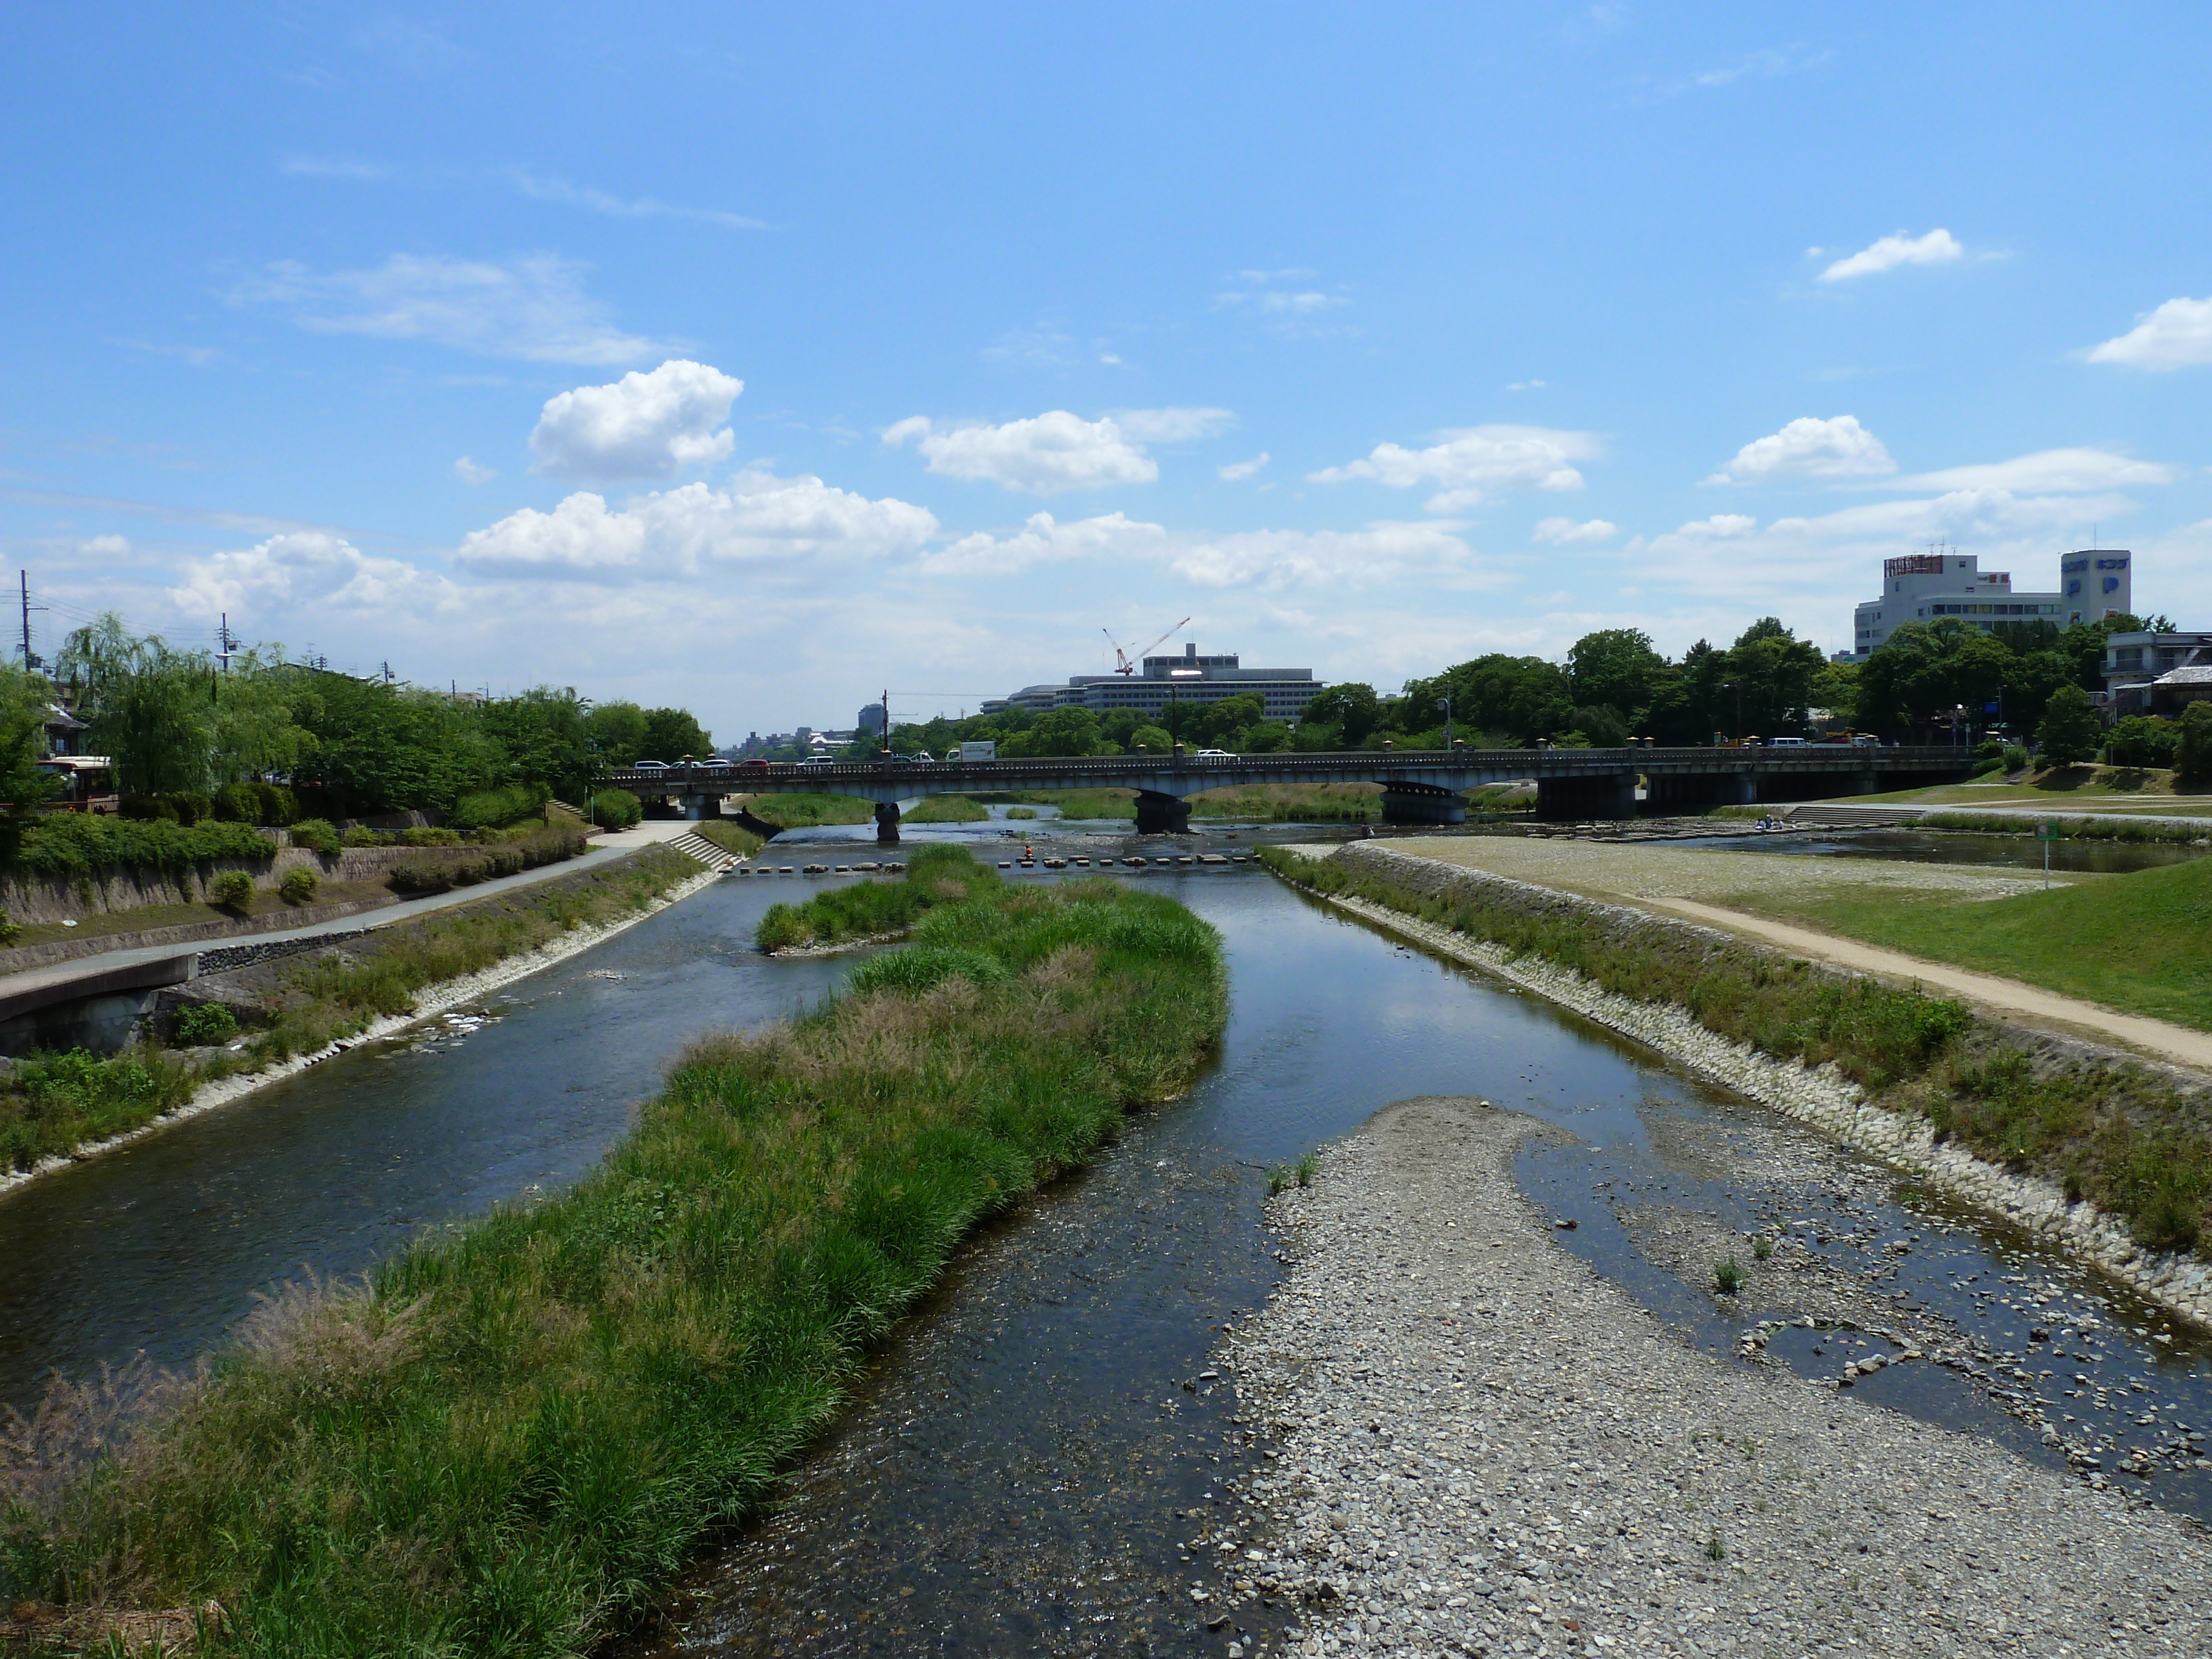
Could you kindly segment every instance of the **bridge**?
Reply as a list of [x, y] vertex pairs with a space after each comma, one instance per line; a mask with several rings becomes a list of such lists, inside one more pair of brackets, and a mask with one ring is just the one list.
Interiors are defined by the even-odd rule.
[[723, 799], [736, 793], [811, 793], [843, 795], [874, 802], [879, 842], [896, 842], [901, 805], [933, 795], [1104, 788], [1135, 791], [1138, 834], [1180, 833], [1188, 829], [1190, 795], [1241, 784], [1379, 783], [1384, 821], [1401, 823], [1464, 823], [1466, 789], [1534, 780], [1540, 817], [1566, 820], [1635, 817], [1639, 780], [1646, 789], [1642, 809], [1660, 812], [1716, 805], [1790, 801], [1903, 789], [1963, 778], [1970, 769], [1970, 751], [1954, 745], [1909, 747], [1813, 744], [1800, 746], [1560, 748], [1266, 754], [1205, 759], [1184, 753], [1074, 758], [1036, 757], [989, 761], [686, 763], [667, 768], [618, 769], [607, 781], [694, 817], [720, 816]]

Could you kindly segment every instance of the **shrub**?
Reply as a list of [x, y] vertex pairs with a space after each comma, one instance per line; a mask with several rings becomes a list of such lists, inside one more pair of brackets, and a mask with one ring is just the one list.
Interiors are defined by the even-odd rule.
[[1032, 807], [1017, 805], [1009, 808], [1006, 815], [1009, 820], [1036, 820], [1039, 817], [1038, 812]]
[[173, 1024], [174, 1039], [178, 1046], [205, 1046], [228, 1042], [237, 1035], [240, 1026], [234, 1010], [220, 1001], [188, 1005], [178, 1010]]
[[134, 820], [70, 811], [39, 817], [27, 825], [15, 861], [15, 874], [54, 880], [100, 879], [121, 868], [150, 870], [179, 879], [196, 865], [216, 860], [266, 860], [274, 854], [270, 842], [252, 827], [210, 823], [190, 828], [159, 817]]
[[340, 851], [341, 838], [332, 824], [326, 818], [300, 819], [289, 826], [291, 843], [327, 856]]
[[305, 904], [313, 902], [319, 893], [320, 878], [315, 871], [304, 867], [296, 867], [286, 872], [280, 884], [280, 894], [284, 902], [293, 904]]
[[589, 817], [599, 827], [614, 830], [628, 829], [640, 822], [642, 816], [642, 803], [632, 792], [611, 787], [591, 796]]
[[127, 795], [121, 796], [118, 810], [120, 816], [130, 820], [140, 822], [166, 821], [174, 823], [179, 821], [178, 811], [173, 802], [162, 796]]
[[210, 902], [242, 913], [251, 908], [255, 889], [252, 876], [245, 871], [228, 871], [216, 875], [207, 884], [206, 890]]
[[362, 825], [355, 825], [344, 830], [339, 838], [341, 844], [347, 848], [373, 848], [391, 847], [397, 844], [398, 838], [392, 832]]
[[463, 843], [463, 836], [453, 829], [437, 827], [414, 827], [398, 832], [398, 844], [411, 848], [457, 846]]
[[298, 816], [296, 799], [289, 787], [258, 782], [254, 787], [259, 803], [259, 823], [269, 826], [289, 826]]
[[2179, 781], [2192, 787], [2212, 782], [2212, 702], [2199, 702], [2190, 706], [2179, 723], [2175, 764]]
[[255, 786], [245, 782], [223, 785], [212, 796], [213, 817], [221, 822], [256, 824], [262, 823], [262, 801]]
[[0, 913], [0, 948], [12, 945], [20, 935], [21, 931], [21, 925], [3, 913]]
[[492, 844], [478, 851], [442, 860], [409, 860], [394, 867], [389, 881], [395, 891], [413, 894], [428, 894], [476, 884], [575, 857], [586, 848], [586, 836], [580, 829], [563, 826]]
[[464, 830], [504, 828], [535, 814], [541, 814], [552, 793], [543, 783], [531, 783], [464, 795], [459, 799], [449, 818], [453, 828]]
[[2003, 749], [2002, 757], [2007, 773], [2016, 773], [2026, 769], [2032, 763], [2031, 754], [2024, 745], [2008, 744]]
[[1716, 1265], [1714, 1271], [1714, 1287], [1719, 1294], [1733, 1296], [1740, 1292], [1747, 1280], [1746, 1272], [1736, 1260], [1731, 1257]]
[[2179, 734], [2172, 722], [2154, 717], [2130, 716], [2118, 722], [2106, 739], [2106, 758], [2112, 766], [2141, 769], [2161, 769], [2172, 767]]

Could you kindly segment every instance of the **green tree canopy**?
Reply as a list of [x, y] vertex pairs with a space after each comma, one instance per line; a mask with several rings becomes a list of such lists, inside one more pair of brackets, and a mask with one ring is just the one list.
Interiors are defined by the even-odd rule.
[[1341, 746], [1356, 749], [1381, 721], [1381, 703], [1371, 684], [1346, 683], [1328, 687], [1308, 702], [1301, 716], [1302, 721], [1335, 727]]
[[598, 703], [591, 709], [586, 721], [590, 736], [611, 768], [627, 768], [647, 755], [647, 719], [645, 711], [635, 702], [619, 700]]
[[2077, 685], [2063, 685], [2053, 693], [2037, 731], [2037, 740], [2045, 759], [2052, 764], [2067, 765], [2087, 760], [2095, 755], [2103, 739], [2103, 726], [2086, 691]]
[[1609, 707], [1622, 719], [1623, 727], [1636, 721], [1650, 703], [1668, 662], [1654, 647], [1649, 635], [1638, 628], [1597, 630], [1577, 640], [1568, 653], [1567, 672], [1575, 703], [1581, 708]]
[[662, 708], [644, 711], [644, 737], [637, 757], [675, 763], [688, 756], [698, 760], [705, 760], [714, 754], [712, 738], [686, 709]]

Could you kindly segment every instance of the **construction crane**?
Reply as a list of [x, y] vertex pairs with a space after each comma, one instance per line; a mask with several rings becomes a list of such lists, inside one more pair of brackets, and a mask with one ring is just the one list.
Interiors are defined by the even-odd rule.
[[1102, 627], [1102, 631], [1114, 647], [1116, 658], [1115, 672], [1124, 676], [1133, 676], [1137, 673], [1144, 654], [1154, 648], [1190, 622], [1191, 618], [1187, 617], [1163, 631], [1158, 638], [1135, 653], [1134, 659], [1108, 631]]

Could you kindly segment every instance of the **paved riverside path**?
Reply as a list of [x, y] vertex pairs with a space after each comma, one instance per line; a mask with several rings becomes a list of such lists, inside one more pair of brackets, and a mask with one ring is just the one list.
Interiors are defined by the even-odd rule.
[[0, 998], [22, 998], [52, 988], [90, 981], [94, 992], [116, 972], [231, 947], [358, 934], [605, 864], [641, 848], [678, 838], [697, 825], [683, 820], [654, 820], [599, 837], [579, 857], [440, 894], [399, 902], [295, 929], [248, 933], [189, 942], [123, 949], [88, 956], [0, 976]]
[[2011, 979], [1948, 965], [1711, 902], [1708, 896], [1748, 890], [1780, 880], [1798, 890], [1814, 885], [1882, 884], [1997, 896], [2041, 886], [2041, 873], [2020, 870], [1805, 858], [1802, 856], [1498, 837], [1439, 838], [1391, 843], [1389, 851], [1685, 918], [1759, 940], [1798, 956], [1945, 992], [2020, 1023], [2124, 1044], [2160, 1059], [2201, 1069], [2212, 1069], [2212, 1034], [2119, 1011]]

